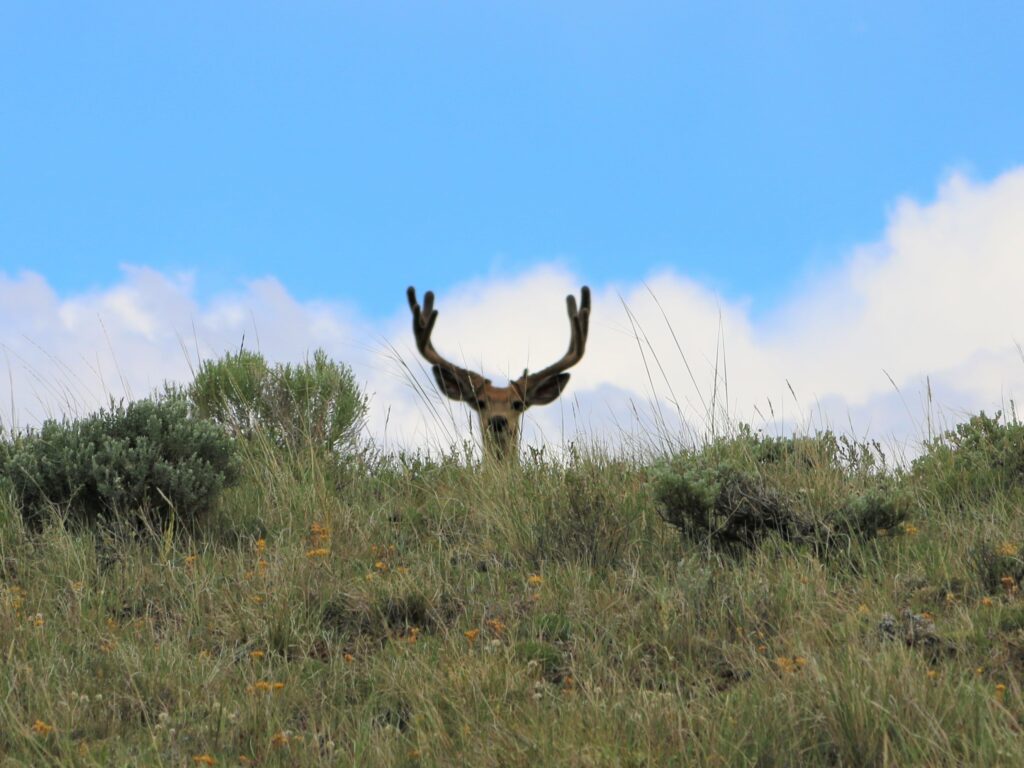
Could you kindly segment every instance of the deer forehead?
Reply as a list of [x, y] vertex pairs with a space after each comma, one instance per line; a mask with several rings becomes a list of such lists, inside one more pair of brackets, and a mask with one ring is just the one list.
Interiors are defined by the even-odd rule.
[[522, 395], [515, 385], [509, 385], [501, 387], [495, 386], [487, 383], [480, 394], [481, 398], [492, 404], [509, 403], [515, 400], [522, 400]]

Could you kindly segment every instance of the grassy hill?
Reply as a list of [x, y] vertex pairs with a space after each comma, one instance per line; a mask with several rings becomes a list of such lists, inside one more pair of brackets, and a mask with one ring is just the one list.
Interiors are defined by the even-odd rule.
[[913, 470], [886, 465], [876, 449], [823, 436], [778, 441], [744, 432], [670, 459], [639, 461], [579, 450], [559, 462], [534, 457], [518, 467], [478, 466], [459, 455], [434, 459], [350, 450], [343, 454], [240, 436], [237, 478], [193, 524], [122, 525], [112, 518], [80, 525], [59, 504], [40, 519], [24, 519], [18, 496], [7, 488], [0, 501], [0, 765], [326, 765], [623, 766], [668, 765], [1023, 765], [1024, 577], [1024, 452], [1018, 424], [978, 419], [932, 445]]

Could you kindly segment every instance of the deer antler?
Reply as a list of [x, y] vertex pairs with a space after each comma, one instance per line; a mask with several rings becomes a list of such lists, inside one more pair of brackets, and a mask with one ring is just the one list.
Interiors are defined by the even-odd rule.
[[581, 360], [585, 350], [589, 326], [589, 317], [591, 306], [591, 299], [589, 287], [583, 286], [581, 292], [581, 300], [578, 310], [575, 297], [571, 294], [566, 298], [567, 309], [571, 330], [571, 337], [568, 350], [559, 361], [536, 373], [528, 373], [524, 371], [524, 375], [516, 383], [522, 389], [525, 399], [529, 402], [539, 398], [542, 402], [548, 402], [548, 396], [539, 392], [542, 388], [554, 386], [554, 398], [560, 393], [568, 379], [568, 373], [555, 382], [551, 381]]
[[418, 349], [424, 358], [433, 365], [433, 372], [440, 386], [449, 396], [466, 401], [475, 406], [477, 393], [489, 380], [464, 368], [456, 365], [440, 355], [435, 349], [431, 340], [431, 334], [438, 315], [437, 310], [433, 308], [434, 296], [433, 291], [427, 291], [424, 296], [424, 303], [422, 307], [417, 303], [415, 288], [411, 286], [407, 290], [407, 297], [413, 316], [413, 330]]

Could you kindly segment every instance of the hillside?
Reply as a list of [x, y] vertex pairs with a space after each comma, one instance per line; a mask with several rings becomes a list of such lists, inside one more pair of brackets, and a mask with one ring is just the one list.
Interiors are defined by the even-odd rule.
[[290, 447], [261, 433], [238, 439], [237, 475], [202, 516], [185, 524], [184, 510], [160, 522], [129, 515], [77, 523], [69, 505], [29, 519], [9, 485], [0, 502], [0, 632], [4, 654], [0, 687], [0, 765], [465, 765], [487, 766], [798, 765], [1023, 765], [1021, 672], [1024, 665], [1022, 426], [981, 416], [932, 444], [915, 467], [893, 468], [875, 448], [825, 435], [779, 440], [744, 430], [671, 458], [622, 459], [597, 450], [572, 450], [563, 461], [527, 456], [521, 466], [481, 466], [458, 453], [442, 458], [382, 455], [364, 446], [341, 452]]

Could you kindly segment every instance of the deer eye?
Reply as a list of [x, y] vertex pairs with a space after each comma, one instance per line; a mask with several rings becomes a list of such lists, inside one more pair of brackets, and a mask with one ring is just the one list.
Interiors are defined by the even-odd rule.
[[520, 412], [524, 411], [525, 406], [524, 401], [512, 401], [512, 407], [515, 411]]
[[482, 399], [478, 399], [477, 404], [478, 408], [482, 410], [486, 408], [486, 401]]

